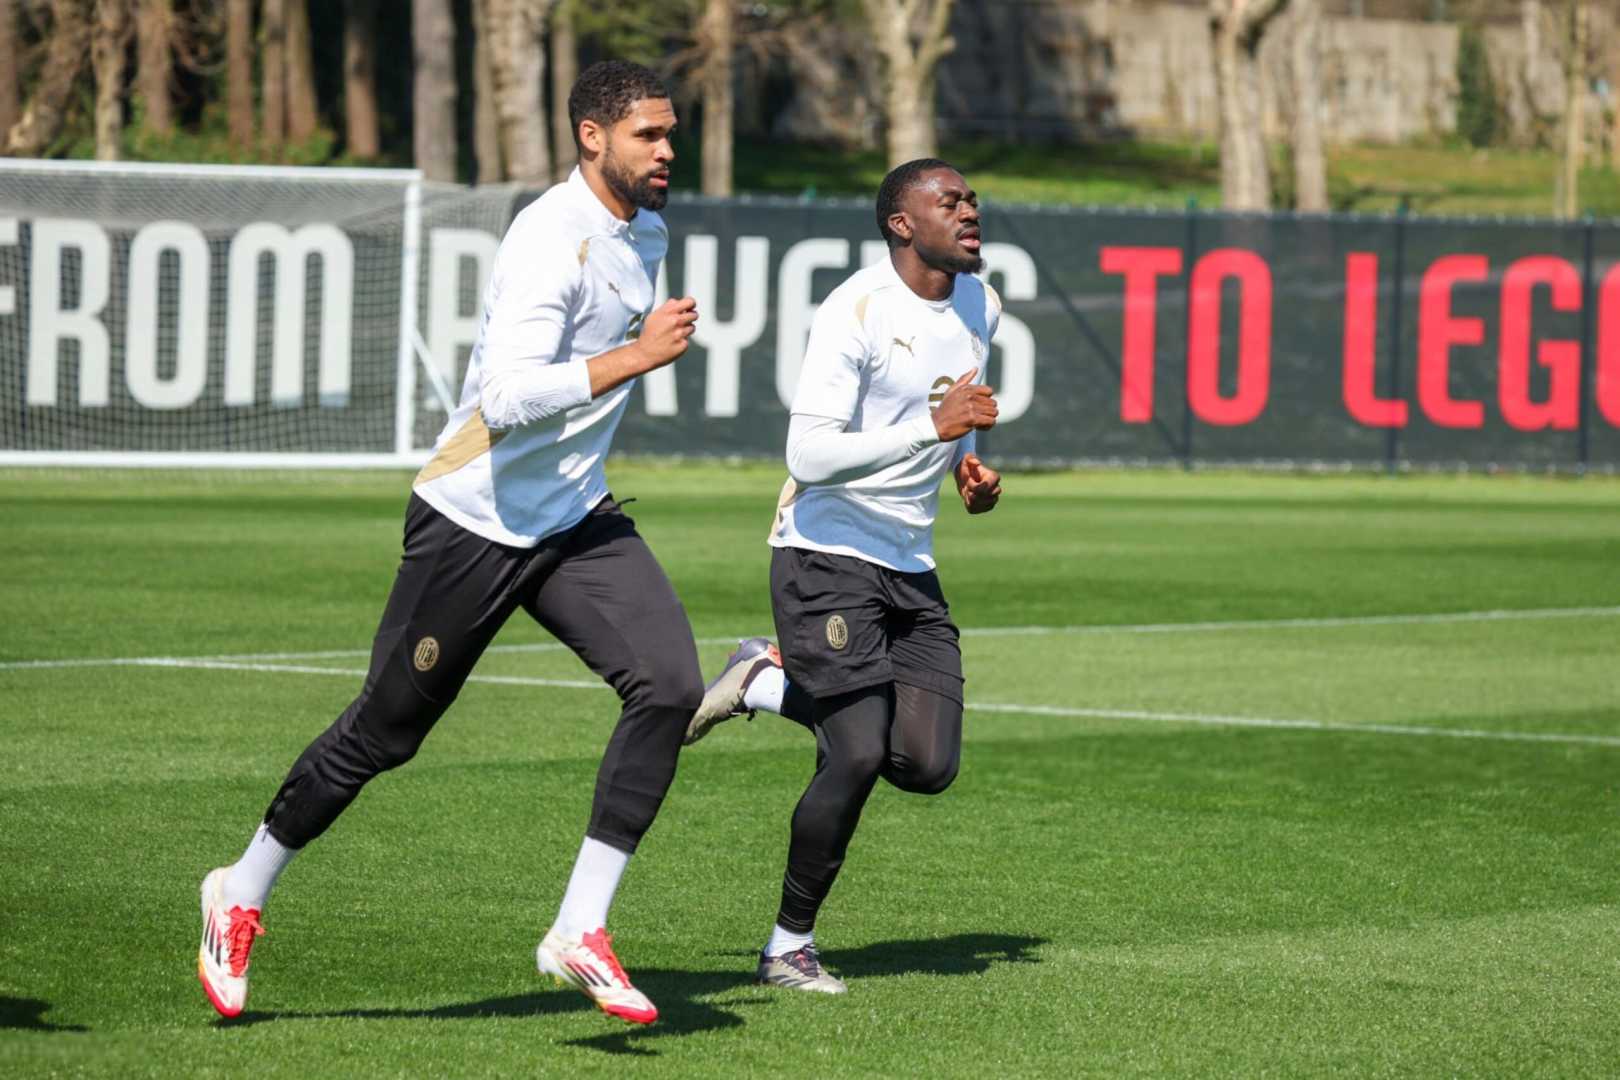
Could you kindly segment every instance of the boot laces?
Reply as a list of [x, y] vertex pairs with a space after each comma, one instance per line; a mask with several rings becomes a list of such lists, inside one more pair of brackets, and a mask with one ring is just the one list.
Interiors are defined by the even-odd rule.
[[259, 921], [259, 912], [234, 906], [228, 913], [229, 927], [226, 934], [229, 953], [229, 966], [232, 977], [240, 977], [248, 965], [250, 952], [256, 938], [266, 933]]
[[594, 954], [609, 970], [610, 974], [627, 988], [632, 984], [611, 947], [612, 938], [602, 929], [584, 935], [582, 941], [583, 946]]

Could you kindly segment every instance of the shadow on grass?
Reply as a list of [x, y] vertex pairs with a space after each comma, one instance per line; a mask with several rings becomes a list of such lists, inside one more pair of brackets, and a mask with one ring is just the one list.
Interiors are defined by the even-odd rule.
[[44, 1019], [44, 1014], [52, 1008], [51, 1004], [43, 1000], [0, 996], [0, 1029], [11, 1029], [50, 1032], [87, 1032], [89, 1028], [79, 1025], [57, 1025]]
[[875, 943], [852, 951], [831, 951], [827, 956], [828, 967], [849, 979], [912, 974], [971, 975], [983, 973], [996, 963], [1039, 963], [1035, 950], [1047, 942], [1042, 938], [1013, 935], [975, 933], [932, 939]]
[[235, 1028], [271, 1021], [338, 1019], [400, 1020], [405, 1019], [475, 1019], [491, 1017], [524, 1017], [566, 1012], [589, 1007], [578, 994], [571, 991], [546, 991], [423, 1008], [364, 1008], [323, 1011], [246, 1011], [233, 1018], [221, 1018], [214, 1021], [217, 1028]]
[[[635, 983], [658, 1005], [660, 1016], [656, 1024], [646, 1027], [624, 1026], [595, 1035], [567, 1040], [563, 1044], [617, 1055], [656, 1056], [658, 1040], [742, 1026], [746, 1020], [733, 1009], [769, 1004], [785, 991], [761, 988], [745, 997], [726, 1001], [723, 1008], [706, 998], [753, 985], [754, 951], [717, 954], [740, 959], [735, 970], [720, 972], [647, 968], [634, 971]], [[996, 963], [1037, 963], [1034, 951], [1045, 939], [998, 934], [963, 934], [937, 939], [885, 942], [827, 955], [829, 968], [853, 979], [914, 974], [967, 975], [982, 973]], [[592, 1006], [573, 990], [555, 990], [424, 1008], [377, 1008], [306, 1012], [246, 1012], [236, 1018], [216, 1020], [216, 1027], [233, 1028], [271, 1021], [325, 1019], [475, 1019], [487, 1017], [520, 1017], [592, 1011]]]
[[[599, 1050], [606, 1053], [651, 1056], [657, 1052], [648, 1044], [660, 1039], [743, 1025], [744, 1019], [699, 998], [752, 983], [752, 970], [758, 953], [729, 951], [718, 954], [744, 960], [736, 973], [688, 973], [652, 970], [635, 975], [637, 982], [660, 1007], [660, 1021], [648, 1028], [635, 1028], [569, 1041], [567, 1045]], [[850, 951], [831, 951], [824, 956], [829, 969], [852, 980], [877, 977], [912, 975], [977, 975], [1000, 963], [1038, 963], [1035, 950], [1046, 942], [1042, 938], [995, 934], [961, 934], [943, 938], [881, 942]], [[729, 1007], [761, 1005], [791, 991], [760, 988], [757, 994], [725, 1003]]]

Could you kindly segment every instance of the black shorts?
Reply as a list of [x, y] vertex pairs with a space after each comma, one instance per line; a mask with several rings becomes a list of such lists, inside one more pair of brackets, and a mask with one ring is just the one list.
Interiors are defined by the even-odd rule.
[[958, 628], [952, 622], [935, 572], [902, 573], [855, 557], [794, 548], [774, 548], [771, 567], [771, 592], [774, 620], [785, 669], [792, 682], [817, 699], [894, 681], [939, 693], [959, 703], [963, 702], [963, 680]]

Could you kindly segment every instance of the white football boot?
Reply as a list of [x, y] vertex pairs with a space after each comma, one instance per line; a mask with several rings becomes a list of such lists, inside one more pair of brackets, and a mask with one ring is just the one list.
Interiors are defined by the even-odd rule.
[[572, 941], [561, 936], [554, 930], [549, 930], [537, 948], [536, 956], [539, 972], [553, 976], [559, 985], [571, 986], [579, 990], [603, 1012], [631, 1023], [649, 1024], [657, 1019], [657, 1009], [647, 997], [633, 986], [611, 947], [611, 937], [601, 928]]
[[250, 952], [257, 937], [266, 933], [260, 923], [260, 910], [235, 906], [227, 908], [223, 895], [223, 886], [230, 868], [222, 867], [209, 872], [201, 884], [202, 937], [198, 957], [198, 977], [208, 998], [216, 1010], [224, 1017], [235, 1017], [241, 1013], [247, 996]]
[[738, 647], [728, 658], [721, 672], [706, 688], [705, 694], [687, 729], [683, 744], [689, 745], [704, 737], [717, 724], [733, 716], [745, 714], [751, 719], [755, 712], [744, 704], [744, 697], [749, 686], [759, 673], [771, 667], [782, 668], [782, 661], [778, 649], [767, 638], [755, 637], [739, 641]]

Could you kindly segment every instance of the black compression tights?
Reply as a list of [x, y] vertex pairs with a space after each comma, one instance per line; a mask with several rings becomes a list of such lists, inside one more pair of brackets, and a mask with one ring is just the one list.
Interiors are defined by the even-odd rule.
[[903, 791], [931, 795], [944, 791], [956, 776], [960, 755], [962, 706], [952, 699], [921, 688], [895, 683], [819, 700], [813, 705], [817, 744], [816, 772], [792, 816], [791, 843], [777, 922], [786, 929], [809, 934], [818, 911], [838, 873], [865, 802], [879, 776]]

